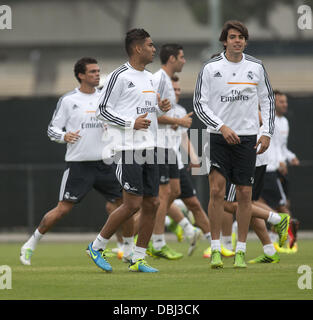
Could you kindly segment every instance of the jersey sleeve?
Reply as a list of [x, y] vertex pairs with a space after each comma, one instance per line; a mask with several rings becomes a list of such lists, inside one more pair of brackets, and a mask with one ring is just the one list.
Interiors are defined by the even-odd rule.
[[60, 143], [67, 143], [64, 141], [64, 137], [66, 133], [66, 132], [62, 129], [67, 127], [66, 126], [68, 118], [68, 103], [65, 98], [60, 98], [57, 104], [57, 106], [52, 118], [52, 119], [48, 127], [47, 133], [50, 140]]
[[269, 137], [272, 137], [274, 133], [275, 121], [275, 103], [273, 91], [268, 78], [267, 73], [262, 63], [260, 78], [257, 88], [257, 92], [258, 96], [262, 119], [264, 129], [263, 130], [262, 135], [265, 135]]
[[107, 80], [102, 88], [100, 98], [98, 104], [98, 108], [96, 114], [97, 118], [111, 125], [117, 126], [123, 129], [133, 129], [135, 121], [134, 119], [121, 114], [118, 110], [118, 103], [122, 93], [124, 89], [124, 84], [123, 79], [119, 76], [118, 72], [113, 72]]
[[292, 151], [288, 149], [288, 144], [289, 128], [289, 124], [287, 119], [286, 122], [286, 126], [287, 134], [284, 138], [282, 145], [282, 152], [284, 156], [285, 160], [286, 158], [288, 162], [290, 162], [294, 159], [296, 158], [296, 154], [292, 152]]
[[194, 110], [199, 119], [208, 127], [213, 129], [218, 130], [224, 125], [223, 121], [217, 116], [213, 112], [210, 107], [211, 100], [210, 99], [211, 92], [210, 91], [210, 83], [209, 72], [208, 68], [204, 67], [200, 72], [198, 76], [195, 90], [193, 100]]

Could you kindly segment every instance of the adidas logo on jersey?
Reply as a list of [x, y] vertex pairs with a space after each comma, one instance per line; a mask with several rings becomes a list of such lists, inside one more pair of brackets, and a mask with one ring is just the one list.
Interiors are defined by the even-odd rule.
[[130, 81], [128, 85], [128, 88], [132, 88], [136, 86]]
[[72, 108], [74, 110], [79, 108], [79, 105], [78, 107], [75, 103]]
[[218, 71], [216, 72], [215, 73], [213, 77], [222, 77], [221, 73]]

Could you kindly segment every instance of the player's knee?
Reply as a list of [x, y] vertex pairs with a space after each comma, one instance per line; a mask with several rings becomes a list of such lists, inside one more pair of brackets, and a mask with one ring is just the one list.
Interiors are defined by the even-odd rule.
[[238, 197], [238, 200], [245, 201], [251, 201], [252, 192], [252, 188], [251, 187], [243, 186], [237, 186], [236, 193], [236, 197]]
[[189, 200], [188, 200], [186, 204], [189, 210], [193, 212], [199, 212], [197, 211], [201, 210], [201, 205], [199, 201], [196, 197], [193, 197]]
[[173, 200], [174, 198], [174, 200], [178, 198], [180, 196], [181, 192], [182, 191], [178, 188], [174, 188], [176, 189], [171, 190], [171, 196]]
[[128, 211], [132, 214], [134, 214], [139, 211], [141, 207], [141, 203], [136, 202], [133, 202], [125, 204], [127, 207]]
[[153, 197], [153, 198], [149, 200], [150, 201], [145, 203], [145, 207], [147, 210], [147, 211], [156, 213], [157, 210], [160, 204], [160, 201], [158, 197]]
[[224, 199], [225, 190], [222, 188], [218, 186], [212, 186], [210, 190], [210, 197], [212, 200], [213, 201], [223, 201]]
[[59, 216], [62, 217], [70, 212], [74, 205], [74, 203], [64, 201], [60, 201], [62, 202], [59, 202], [57, 208]]

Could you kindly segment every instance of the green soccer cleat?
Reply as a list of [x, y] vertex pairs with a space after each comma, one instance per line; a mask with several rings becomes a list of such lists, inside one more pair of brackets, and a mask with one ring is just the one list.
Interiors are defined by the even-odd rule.
[[267, 255], [268, 254], [263, 254], [252, 260], [251, 260], [247, 262], [251, 264], [262, 263], [279, 263], [280, 259], [280, 258], [277, 252], [275, 252], [275, 254], [271, 256]]
[[183, 254], [177, 252], [165, 245], [159, 250], [154, 249], [154, 248], [152, 245], [147, 248], [147, 254], [148, 254], [153, 257], [165, 258], [166, 259], [171, 260], [175, 260], [179, 259], [183, 257]]
[[212, 253], [211, 247], [209, 246], [208, 248], [204, 250], [203, 254], [203, 258], [210, 258]]
[[214, 269], [223, 268], [223, 263], [221, 253], [219, 250], [213, 250], [211, 254], [211, 268]]
[[[223, 257], [233, 257], [235, 254], [235, 252], [234, 252], [230, 250], [229, 250], [222, 245], [221, 246], [221, 253]], [[208, 247], [203, 253], [203, 258], [210, 258], [211, 256], [211, 247]]]
[[178, 242], [182, 242], [184, 238], [184, 232], [181, 226], [175, 222], [172, 218], [170, 218], [171, 222], [169, 226], [168, 225], [168, 229], [176, 235], [177, 239]]
[[33, 253], [33, 250], [29, 248], [23, 248], [22, 246], [20, 254], [20, 260], [23, 265], [27, 265], [30, 266], [31, 264], [31, 257]]
[[278, 224], [274, 226], [274, 229], [277, 233], [279, 237], [279, 246], [282, 247], [286, 241], [288, 236], [288, 232], [290, 217], [288, 214], [283, 213], [279, 213], [281, 220]]
[[237, 268], [246, 268], [247, 266], [245, 262], [245, 252], [241, 251], [239, 251], [235, 253], [234, 263], [234, 267]]
[[152, 267], [148, 265], [148, 263], [143, 259], [139, 259], [135, 262], [130, 264], [129, 267], [129, 271], [135, 272], [139, 272], [154, 273], [159, 271], [159, 270]]
[[154, 258], [161, 258], [159, 257], [153, 253], [154, 251], [153, 245], [151, 239], [148, 244], [148, 246], [146, 250], [146, 254]]

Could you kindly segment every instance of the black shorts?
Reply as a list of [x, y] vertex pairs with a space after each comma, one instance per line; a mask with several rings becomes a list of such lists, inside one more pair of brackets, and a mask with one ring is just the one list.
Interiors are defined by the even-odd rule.
[[[116, 176], [120, 184], [125, 191], [132, 194], [140, 196], [150, 196], [157, 197], [159, 190], [159, 169], [156, 160], [156, 151], [153, 149], [149, 150], [123, 151], [117, 155], [120, 160], [114, 163]], [[129, 158], [133, 157], [132, 163], [129, 163], [129, 161], [125, 161], [126, 158], [131, 159]], [[140, 161], [134, 156], [140, 154]]]
[[172, 149], [157, 148], [157, 158], [159, 169], [159, 183], [162, 184], [168, 184], [170, 179], [179, 179], [180, 174], [179, 173], [177, 158], [175, 151]]
[[264, 176], [264, 186], [262, 191], [261, 196], [269, 206], [275, 209], [281, 205], [285, 205], [286, 203], [286, 196], [283, 189], [281, 182], [276, 171], [274, 172], [266, 172]]
[[209, 158], [210, 167], [210, 171], [217, 170], [231, 183], [238, 185], [243, 185], [250, 186], [253, 184], [256, 158], [256, 150], [255, 148], [257, 135], [245, 136], [239, 136], [242, 143], [235, 145], [229, 145], [221, 134], [211, 134], [209, 143], [210, 147], [205, 149], [210, 153], [205, 156]]
[[183, 168], [179, 170], [180, 176], [180, 183], [181, 193], [178, 198], [183, 199], [192, 197], [196, 195], [196, 190], [194, 187], [190, 171], [189, 172], [185, 166], [184, 168]]
[[252, 189], [252, 200], [255, 201], [259, 200], [260, 197], [263, 189], [264, 187], [264, 182], [266, 170], [267, 165], [264, 165], [256, 167], [254, 179], [254, 183]]
[[122, 197], [121, 189], [114, 172], [113, 166], [105, 164], [101, 161], [87, 161], [83, 162], [66, 162], [66, 169], [63, 175], [59, 197], [59, 201], [67, 201], [77, 203], [81, 201], [89, 191], [93, 188], [102, 194], [108, 201], [113, 202]]
[[[264, 166], [260, 166], [256, 167], [255, 171], [254, 182], [252, 188], [252, 200], [256, 202], [259, 198], [261, 194], [263, 188], [264, 182], [264, 178], [266, 169], [266, 165], [262, 165]], [[228, 182], [227, 182], [226, 186], [226, 190], [225, 199], [228, 202], [236, 202], [236, 187], [235, 185]]]

